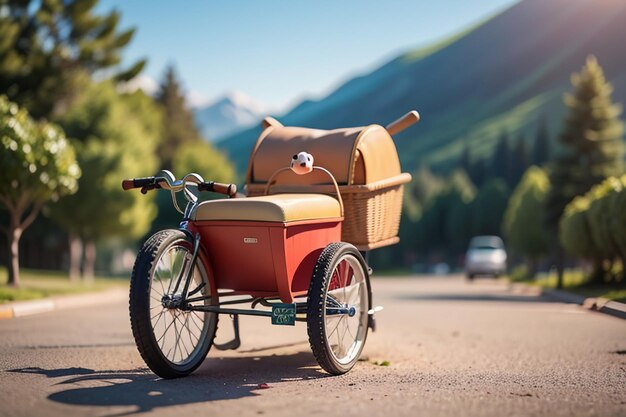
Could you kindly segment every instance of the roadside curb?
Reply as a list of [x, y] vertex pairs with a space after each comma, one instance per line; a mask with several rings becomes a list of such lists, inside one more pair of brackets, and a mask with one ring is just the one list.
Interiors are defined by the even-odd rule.
[[14, 318], [67, 309], [98, 305], [124, 300], [128, 297], [128, 293], [124, 288], [76, 295], [61, 296], [38, 300], [8, 303], [0, 306], [0, 320]]
[[555, 300], [567, 303], [577, 304], [589, 310], [601, 312], [616, 317], [623, 319], [626, 319], [626, 304], [601, 298], [586, 297], [560, 290], [547, 290], [543, 289], [542, 295]]

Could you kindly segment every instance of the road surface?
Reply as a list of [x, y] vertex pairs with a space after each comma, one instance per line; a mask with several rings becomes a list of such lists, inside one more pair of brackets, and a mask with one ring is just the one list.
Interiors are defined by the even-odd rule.
[[[501, 416], [626, 416], [626, 321], [571, 305], [552, 302], [528, 291], [511, 289], [504, 281], [479, 280], [469, 285], [460, 276], [436, 277], [379, 278], [373, 280], [374, 304], [386, 309], [377, 315], [378, 331], [369, 335], [362, 360], [349, 375], [329, 377], [318, 368], [307, 344], [305, 324], [299, 323], [295, 328], [271, 326], [268, 318], [242, 317], [242, 347], [237, 351], [211, 351], [205, 363], [192, 376], [177, 380], [160, 380], [148, 371], [137, 352], [130, 333], [126, 303], [69, 310], [0, 321], [0, 416], [119, 416], [139, 413], [143, 415], [218, 416], [305, 416], [309, 415], [376, 416], [453, 416], [470, 415]], [[227, 340], [228, 326], [222, 324], [217, 338]]]

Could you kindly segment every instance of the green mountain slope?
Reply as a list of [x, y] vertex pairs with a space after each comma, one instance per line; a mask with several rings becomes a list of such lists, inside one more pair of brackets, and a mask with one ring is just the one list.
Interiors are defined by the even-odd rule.
[[[551, 132], [559, 131], [562, 114], [562, 95], [569, 87], [569, 74], [580, 69], [588, 54], [595, 54], [615, 88], [614, 98], [626, 104], [626, 0], [524, 0], [478, 26], [434, 47], [407, 52], [368, 74], [352, 79], [321, 100], [303, 102], [278, 119], [285, 124], [324, 128], [332, 128], [379, 123], [383, 125], [412, 109], [416, 109], [423, 115], [420, 124], [399, 136], [396, 141], [404, 168], [410, 170], [422, 163], [444, 170], [453, 167], [466, 142], [477, 157], [489, 154], [500, 134], [505, 131], [515, 136], [524, 135], [529, 141], [540, 117], [546, 116]], [[224, 140], [219, 144], [235, 161], [240, 172], [244, 170], [252, 147], [261, 128], [254, 128]]]

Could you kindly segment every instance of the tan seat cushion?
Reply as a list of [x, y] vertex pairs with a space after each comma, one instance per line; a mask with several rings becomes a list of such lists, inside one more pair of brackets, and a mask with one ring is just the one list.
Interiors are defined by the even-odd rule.
[[191, 216], [193, 221], [210, 220], [237, 220], [279, 222], [290, 222], [341, 217], [339, 202], [333, 197], [322, 194], [274, 194], [276, 195], [208, 201], [200, 204]]

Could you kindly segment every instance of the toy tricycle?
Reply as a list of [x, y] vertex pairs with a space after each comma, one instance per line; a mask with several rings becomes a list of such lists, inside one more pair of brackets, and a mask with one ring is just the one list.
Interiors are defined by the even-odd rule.
[[[328, 131], [283, 126], [273, 118], [264, 119], [262, 132], [253, 150], [246, 178], [247, 197], [239, 196], [235, 184], [219, 184], [191, 172], [178, 181], [168, 170], [158, 176], [123, 180], [123, 189], [140, 188], [143, 193], [156, 189], [170, 190], [175, 208], [184, 216], [179, 229], [159, 231], [145, 242], [138, 255], [132, 273], [130, 291], [130, 315], [132, 330], [139, 351], [149, 368], [164, 379], [188, 375], [202, 363], [214, 342], [219, 314], [228, 314], [232, 318], [235, 336], [232, 341], [215, 347], [222, 349], [235, 349], [240, 345], [238, 315], [270, 317], [274, 325], [294, 325], [297, 320], [306, 322], [311, 349], [320, 366], [330, 374], [343, 374], [353, 367], [362, 352], [369, 328], [375, 328], [374, 313], [382, 308], [372, 306], [372, 296], [369, 278], [371, 271], [366, 262], [370, 250], [397, 242], [403, 186], [412, 177], [401, 173], [396, 149], [391, 136], [419, 120], [417, 112], [413, 111], [384, 128], [378, 125]], [[200, 202], [198, 196], [203, 190], [223, 194], [231, 198]], [[183, 211], [177, 203], [176, 193], [182, 191], [188, 203]], [[232, 305], [249, 303], [250, 308], [236, 308]], [[291, 157], [291, 165], [286, 167], [286, 157]]]

